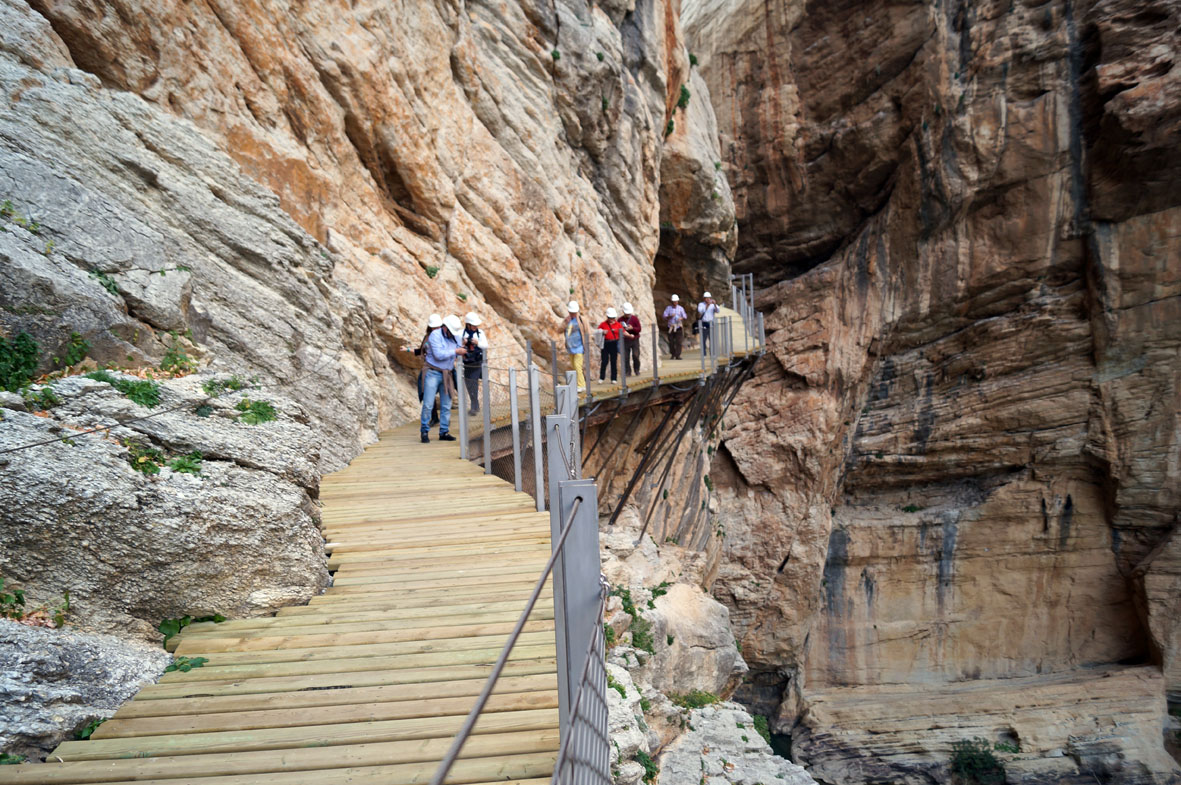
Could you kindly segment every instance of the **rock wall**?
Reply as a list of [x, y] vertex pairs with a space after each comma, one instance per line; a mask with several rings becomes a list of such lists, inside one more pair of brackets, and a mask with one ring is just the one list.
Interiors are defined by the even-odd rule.
[[[1181, 248], [1181, 193], [1173, 184], [1181, 164], [1181, 73], [1175, 67], [1181, 9], [1175, 2], [791, 2], [775, 5], [694, 0], [685, 7], [685, 24], [714, 103], [740, 226], [735, 270], [756, 273], [770, 341], [769, 356], [735, 402], [712, 473], [720, 488], [727, 541], [716, 592], [729, 604], [752, 674], [742, 699], [763, 710], [778, 708], [780, 730], [795, 729], [798, 760], [823, 765], [827, 782], [926, 781], [945, 775], [951, 740], [929, 729], [963, 726], [983, 691], [1002, 694], [1009, 679], [1079, 677], [1098, 665], [1141, 661], [1165, 675], [1145, 692], [1147, 724], [1080, 732], [1070, 719], [1079, 688], [1064, 688], [1022, 727], [1047, 730], [1021, 748], [1041, 764], [1021, 764], [1020, 781], [1084, 782], [1104, 770], [1117, 782], [1168, 781], [1180, 772], [1159, 750], [1165, 691], [1177, 692], [1175, 528], [1181, 499]], [[951, 695], [932, 714], [905, 724], [874, 691], [944, 689]], [[1151, 760], [1140, 769], [1096, 764], [1046, 729], [1055, 728], [1127, 759]], [[855, 741], [836, 732], [832, 700], [840, 701], [841, 726], [861, 729]], [[978, 735], [1006, 744], [1006, 725], [994, 725]]]

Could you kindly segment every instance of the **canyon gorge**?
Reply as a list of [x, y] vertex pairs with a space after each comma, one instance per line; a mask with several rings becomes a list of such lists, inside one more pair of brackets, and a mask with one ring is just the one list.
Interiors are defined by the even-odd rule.
[[[161, 669], [155, 626], [182, 614], [265, 614], [316, 595], [328, 580], [316, 526], [319, 476], [346, 464], [383, 429], [417, 416], [413, 356], [429, 312], [481, 312], [497, 364], [526, 353], [544, 367], [570, 298], [594, 315], [628, 300], [651, 326], [671, 293], [728, 292], [730, 274], [753, 274], [769, 347], [719, 423], [685, 439], [663, 504], [640, 491], [615, 527], [603, 527], [604, 570], [613, 585], [632, 586], [639, 612], [609, 606], [610, 671], [624, 688], [612, 706], [618, 783], [640, 781], [639, 751], [658, 760], [660, 785], [693, 785], [699, 747], [748, 744], [745, 767], [701, 760], [701, 783], [946, 783], [954, 744], [979, 738], [998, 751], [1009, 783], [1181, 783], [1181, 117], [1181, 1], [1133, 0], [602, 0], [305, 3], [286, 0], [0, 0], [0, 338], [28, 333], [41, 349], [37, 372], [53, 371], [79, 335], [93, 362], [140, 371], [183, 349], [200, 370], [163, 383], [166, 412], [146, 420], [107, 384], [74, 376], [52, 383], [57, 407], [0, 392], [0, 450], [114, 422], [111, 437], [0, 455], [0, 575], [43, 603], [72, 592], [71, 648], [121, 652], [107, 672], [87, 661], [85, 679], [119, 681], [118, 698], [65, 695], [39, 706], [19, 674], [39, 668], [61, 682], [63, 669], [17, 656], [50, 633], [0, 633], [0, 700], [26, 707], [0, 722], [0, 750], [36, 754], [73, 730], [82, 715], [50, 707], [87, 701], [108, 711]], [[243, 432], [229, 403], [202, 401], [202, 384], [241, 376], [280, 410], [268, 443]], [[149, 482], [126, 465], [136, 444], [177, 456], [199, 449], [216, 483], [167, 472]], [[688, 729], [665, 696], [697, 688], [737, 702], [696, 711]], [[733, 730], [765, 715], [782, 758]], [[637, 653], [629, 627], [642, 614], [658, 633], [654, 653]], [[590, 468], [625, 478], [641, 461], [626, 451]], [[646, 541], [632, 542], [649, 501], [661, 511]], [[629, 438], [641, 445], [660, 419], [648, 412]], [[616, 501], [621, 483], [603, 481], [600, 499]]]

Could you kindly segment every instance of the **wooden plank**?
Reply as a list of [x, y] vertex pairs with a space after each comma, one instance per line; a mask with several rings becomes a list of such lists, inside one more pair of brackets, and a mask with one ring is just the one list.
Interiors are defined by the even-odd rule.
[[[223, 623], [224, 629], [186, 631], [182, 641], [198, 639], [248, 638], [296, 635], [320, 635], [334, 631], [343, 633], [374, 632], [397, 630], [414, 630], [425, 631], [426, 637], [430, 637], [434, 628], [426, 626], [434, 617], [411, 619], [387, 619], [380, 613], [375, 621], [352, 621], [310, 617], [304, 625], [296, 623], [298, 617], [270, 618], [273, 624], [262, 626]], [[436, 617], [440, 624], [446, 624], [448, 628], [463, 628], [468, 626], [514, 622], [519, 618], [521, 608], [512, 603], [504, 611], [442, 616]], [[554, 616], [552, 606], [547, 608], [535, 608], [530, 620], [552, 620]]]
[[[474, 679], [483, 680], [490, 674], [492, 662], [483, 663], [399, 669], [347, 670], [325, 670], [319, 673], [298, 673], [285, 675], [265, 674], [184, 682], [165, 682], [147, 686], [136, 696], [136, 700], [146, 700], [235, 696], [285, 691], [326, 690], [338, 687], [358, 687], [411, 684], [425, 686], [435, 683]], [[543, 675], [556, 673], [556, 657], [550, 656], [510, 660], [504, 670], [505, 676]]]
[[[375, 670], [417, 670], [425, 668], [465, 665], [491, 665], [501, 649], [481, 649], [397, 655], [382, 657], [354, 657], [306, 662], [271, 662], [217, 666], [215, 662], [187, 672], [173, 672], [164, 674], [159, 683], [212, 681], [272, 676], [293, 676]], [[548, 645], [515, 647], [512, 657], [521, 660], [553, 658], [554, 647], [551, 639]]]
[[[453, 716], [324, 725], [186, 734], [63, 742], [53, 754], [65, 761], [73, 761], [239, 752], [347, 745], [426, 739], [451, 739], [463, 723], [463, 716]], [[553, 730], [557, 728], [559, 714], [554, 708], [493, 713], [480, 718], [474, 730], [475, 734]]]
[[[118, 716], [102, 724], [92, 735], [93, 739], [121, 738], [304, 726], [309, 725], [328, 725], [390, 720], [455, 716], [466, 716], [474, 703], [474, 696], [447, 698], [433, 696], [419, 700], [375, 703], [356, 702], [344, 705], [319, 706], [314, 712], [294, 711], [295, 706], [287, 705], [276, 709], [199, 714], [186, 713], [176, 716], [123, 719]], [[543, 691], [493, 695], [485, 706], [488, 713], [557, 708], [557, 691]], [[299, 697], [288, 692], [288, 697]]]
[[[14, 785], [56, 785], [113, 782], [168, 783], [192, 782], [201, 785], [242, 785], [266, 782], [278, 783], [369, 782], [426, 782], [449, 746], [450, 739], [428, 739], [307, 749], [290, 749], [277, 756], [273, 751], [185, 755], [93, 762], [70, 762], [6, 767], [4, 782]], [[553, 768], [557, 746], [557, 730], [543, 730], [524, 733], [485, 734], [471, 737], [456, 765], [460, 781], [472, 782], [506, 772], [510, 776], [533, 776]], [[331, 780], [333, 769], [349, 772], [349, 778]], [[405, 779], [407, 770], [427, 779]], [[513, 771], [506, 771], [505, 765], [517, 765]]]
[[[200, 698], [194, 697], [152, 700], [138, 699], [125, 704], [115, 715], [114, 720], [235, 712], [263, 711], [281, 708], [290, 710], [328, 706], [413, 702], [432, 699], [474, 698], [484, 686], [485, 678], [450, 681], [385, 685], [368, 687], [316, 686], [293, 690], [235, 695], [222, 695]], [[527, 676], [505, 676], [498, 681], [494, 695], [551, 691], [556, 683], [550, 673]]]

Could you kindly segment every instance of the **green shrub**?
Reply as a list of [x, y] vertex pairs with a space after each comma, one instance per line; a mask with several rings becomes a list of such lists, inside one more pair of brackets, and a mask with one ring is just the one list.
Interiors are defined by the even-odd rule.
[[676, 106], [681, 109], [687, 108], [691, 95], [689, 90], [686, 85], [682, 84], [680, 87], [680, 91]]
[[651, 623], [646, 619], [637, 615], [634, 618], [630, 628], [632, 633], [632, 645], [637, 649], [643, 650], [654, 654], [654, 641], [651, 630]]
[[698, 65], [698, 59], [694, 53], [689, 53], [689, 60], [691, 67]]
[[977, 785], [1003, 785], [1005, 778], [1005, 771], [1003, 765], [993, 754], [990, 744], [984, 739], [978, 738], [973, 740], [962, 740], [953, 743], [951, 766], [952, 773], [961, 776], [965, 782]]
[[605, 96], [601, 100], [601, 106], [603, 111], [607, 111], [609, 108], [609, 101]]
[[10, 341], [0, 335], [0, 389], [15, 393], [30, 382], [36, 369], [39, 346], [28, 333], [20, 332]]
[[266, 401], [245, 399], [244, 397], [235, 407], [240, 413], [239, 421], [249, 425], [256, 425], [275, 420], [278, 414], [277, 409], [270, 403]]
[[913, 504], [909, 504], [901, 508], [902, 511], [908, 513], [914, 513], [919, 511], [923, 509], [923, 507]]
[[646, 713], [651, 710], [651, 701], [647, 697], [641, 696], [639, 703], [641, 710]]
[[638, 749], [635, 755], [635, 759], [644, 769], [643, 781], [651, 785], [654, 783], [656, 778], [659, 773], [659, 768], [648, 754]]
[[0, 618], [18, 620], [24, 617], [26, 612], [25, 607], [26, 603], [24, 589], [4, 590], [5, 580], [0, 576]]
[[227, 380], [208, 380], [202, 384], [202, 389], [205, 394], [212, 398], [218, 397], [227, 390], [232, 391], [237, 391], [248, 387], [249, 383], [236, 375], [232, 375]]
[[61, 357], [53, 357], [55, 364], [59, 365], [63, 365], [68, 368], [78, 364], [86, 357], [91, 345], [77, 332], [71, 332], [70, 337], [64, 352]]
[[689, 709], [694, 709], [717, 703], [719, 700], [718, 696], [708, 692], [699, 690], [691, 690], [690, 692], [681, 694], [669, 694], [670, 700], [676, 705]]
[[550, 53], [552, 58], [555, 62], [561, 59], [561, 55], [559, 50], [555, 48]]
[[35, 410], [47, 410], [53, 407], [61, 404], [61, 400], [53, 391], [50, 386], [45, 386], [35, 393], [29, 388], [24, 388], [21, 392], [23, 399], [28, 407]]
[[113, 295], [119, 296], [119, 291], [116, 283], [109, 275], [97, 269], [91, 269], [89, 273], [91, 277], [95, 278], [103, 288]]
[[188, 356], [177, 335], [174, 331], [171, 335], [171, 342], [160, 363], [160, 369], [175, 376], [192, 373], [197, 370], [197, 362]]
[[98, 370], [85, 375], [90, 379], [107, 383], [115, 388], [136, 404], [150, 408], [157, 406], [160, 401], [160, 385], [154, 381], [148, 380], [129, 379], [117, 378], [105, 370]]
[[186, 455], [173, 458], [168, 464], [169, 468], [178, 473], [187, 473], [197, 475], [201, 474], [201, 465], [203, 457], [200, 452], [195, 451]]
[[435, 278], [439, 271], [439, 266], [429, 265], [425, 267], [425, 271], [429, 278]]
[[616, 638], [616, 634], [614, 628], [610, 625], [604, 622], [604, 635], [607, 648], [610, 648], [614, 646]]
[[673, 119], [669, 119], [667, 123], [664, 136], [667, 137], [672, 134], [675, 128], [675, 123]]
[[219, 614], [209, 615], [211, 616], [193, 617], [188, 615], [178, 618], [163, 619], [156, 629], [164, 635], [163, 643], [165, 647], [169, 639], [177, 634], [185, 627], [194, 622], [209, 622], [220, 623], [225, 621], [227, 618]]
[[609, 673], [607, 676], [607, 685], [609, 688], [617, 691], [621, 698], [626, 699], [627, 696], [625, 687], [617, 682]]
[[753, 715], [753, 726], [756, 732], [770, 745], [771, 740], [768, 718], [763, 715]]
[[0, 765], [13, 765], [21, 763], [26, 760], [26, 756], [7, 753], [0, 753]]
[[660, 597], [666, 595], [671, 584], [667, 581], [663, 581], [651, 590], [651, 598], [648, 602], [648, 607], [651, 609], [655, 608], [654, 600]]

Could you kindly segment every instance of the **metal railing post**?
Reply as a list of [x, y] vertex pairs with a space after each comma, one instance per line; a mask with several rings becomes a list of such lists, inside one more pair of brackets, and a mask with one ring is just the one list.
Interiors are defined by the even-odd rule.
[[483, 394], [482, 414], [483, 418], [483, 432], [482, 436], [484, 465], [485, 474], [489, 476], [492, 472], [491, 437], [491, 412], [490, 379], [488, 360], [489, 356], [489, 349], [484, 349], [483, 360], [481, 371], [481, 383]]
[[699, 350], [701, 367], [700, 374], [700, 378], [704, 379], [706, 375], [705, 350], [705, 332], [707, 328], [705, 322], [700, 322], [698, 335], [699, 339]]
[[535, 487], [535, 495], [537, 511], [544, 512], [546, 503], [543, 464], [543, 444], [541, 428], [542, 426], [540, 408], [539, 383], [539, 369], [535, 364], [531, 364], [528, 369], [528, 388], [534, 459]]
[[522, 457], [520, 433], [520, 418], [517, 385], [517, 372], [516, 368], [509, 368], [509, 396], [510, 400], [513, 456], [513, 475], [515, 491], [521, 492], [523, 488], [522, 477]]
[[[560, 728], [563, 736], [567, 733], [570, 705], [561, 699], [564, 694], [571, 701], [578, 690], [592, 636], [604, 635], [602, 621], [599, 617], [601, 595], [597, 493], [594, 480], [560, 480], [556, 499], [559, 515], [551, 518], [559, 528], [573, 508], [576, 499], [581, 498], [572, 526], [555, 566], [555, 626], [557, 639], [565, 638], [565, 664], [560, 657], [558, 663]], [[557, 622], [558, 565], [561, 565], [562, 623]], [[604, 724], [601, 735], [591, 743], [609, 746], [609, 738]], [[601, 683], [592, 687], [605, 693], [606, 685], [604, 675]], [[591, 751], [581, 749], [579, 757], [585, 760]]]
[[[564, 729], [568, 723], [570, 703], [573, 699], [572, 684], [566, 676], [570, 670], [568, 659], [569, 651], [569, 627], [566, 615], [565, 590], [566, 557], [569, 552], [565, 547], [554, 563], [552, 576], [553, 580], [555, 642], [558, 679], [559, 703], [559, 728]], [[561, 516], [560, 490], [562, 482], [570, 479], [570, 473], [563, 463], [560, 448], [555, 449], [556, 443], [569, 439], [570, 419], [562, 415], [551, 415], [546, 417], [546, 434], [549, 450], [547, 462], [552, 546], [558, 542], [565, 518]]]
[[552, 389], [555, 400], [555, 408], [557, 405], [557, 392], [559, 375], [558, 364], [558, 355], [555, 341], [550, 340], [551, 356]]
[[627, 378], [628, 370], [626, 344], [627, 339], [621, 335], [619, 339], [620, 347], [620, 357], [621, 373], [620, 377], [621, 385], [620, 396], [626, 397], [627, 393]]
[[654, 327], [652, 334], [652, 364], [653, 386], [659, 386], [659, 331]]
[[766, 349], [766, 338], [764, 320], [763, 314], [760, 312], [758, 315], [758, 320], [759, 342], [760, 350], [765, 351]]
[[456, 397], [458, 405], [459, 425], [460, 459], [468, 460], [468, 408], [466, 404], [466, 371], [462, 357], [456, 357], [454, 365], [456, 380]]

